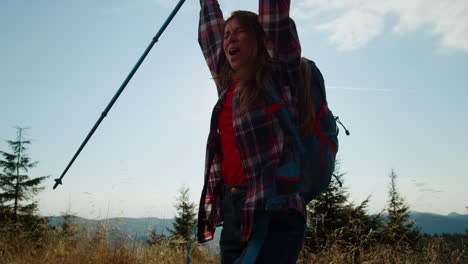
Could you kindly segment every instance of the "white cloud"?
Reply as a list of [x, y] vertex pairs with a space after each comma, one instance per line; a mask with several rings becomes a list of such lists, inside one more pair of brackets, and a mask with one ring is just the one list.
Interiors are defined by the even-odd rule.
[[383, 27], [383, 18], [377, 14], [372, 13], [364, 10], [352, 9], [344, 15], [330, 22], [319, 25], [315, 28], [319, 31], [330, 32], [330, 41], [335, 44], [341, 49], [355, 49], [364, 46], [369, 41], [377, 36], [381, 31]]
[[411, 179], [412, 182], [416, 188], [420, 193], [426, 193], [435, 194], [445, 192], [441, 190], [433, 187], [434, 186], [429, 186], [430, 184], [426, 182], [413, 179]]
[[432, 35], [440, 38], [440, 47], [447, 49], [454, 49], [468, 51], [468, 0], [395, 0], [391, 1], [383, 0], [302, 0], [294, 6], [292, 13], [302, 24], [308, 20], [314, 20], [319, 15], [325, 15], [333, 11], [334, 17], [325, 22], [314, 27], [317, 31], [327, 32], [330, 36], [330, 41], [342, 49], [355, 49], [363, 47], [382, 32], [388, 15], [396, 15], [396, 25], [390, 25], [394, 34], [406, 34], [416, 30], [423, 29]]

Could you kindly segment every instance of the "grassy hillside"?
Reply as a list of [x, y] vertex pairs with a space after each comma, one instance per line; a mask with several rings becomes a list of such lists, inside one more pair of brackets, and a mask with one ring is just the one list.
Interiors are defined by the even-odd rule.
[[[40, 227], [31, 232], [12, 230], [0, 230], [0, 263], [13, 263], [17, 264], [36, 263], [81, 263], [85, 264], [102, 263], [116, 264], [171, 263], [185, 263], [186, 253], [186, 243], [175, 240], [170, 240], [155, 244], [151, 246], [143, 243], [136, 243], [134, 239], [127, 234], [122, 234], [115, 239], [110, 240], [112, 230], [107, 224], [103, 224], [98, 228], [89, 229], [81, 224], [73, 227], [74, 232], [66, 232], [58, 228], [51, 228], [47, 226]], [[424, 239], [418, 247], [412, 248], [401, 245], [386, 245], [376, 244], [369, 247], [347, 244], [340, 241], [329, 245], [320, 252], [311, 253], [304, 249], [297, 263], [336, 264], [360, 263], [375, 264], [397, 263], [416, 264], [442, 264], [457, 263], [464, 264], [468, 263], [468, 243], [464, 242], [452, 244], [443, 237], [429, 237]], [[219, 263], [219, 256], [209, 254], [205, 247], [195, 244], [192, 254], [192, 263], [208, 264], [213, 263]]]

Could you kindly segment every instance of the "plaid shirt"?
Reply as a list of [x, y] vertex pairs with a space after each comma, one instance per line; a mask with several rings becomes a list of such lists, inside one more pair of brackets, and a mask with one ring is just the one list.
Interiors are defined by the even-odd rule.
[[[239, 109], [239, 97], [236, 89], [233, 98], [233, 123], [235, 135], [246, 177], [247, 191], [246, 200], [242, 209], [241, 232], [241, 241], [248, 241], [254, 229], [256, 213], [264, 210], [266, 201], [275, 185], [282, 183], [275, 182], [274, 174], [277, 167], [292, 156], [292, 149], [289, 136], [283, 132], [277, 119], [269, 110], [265, 102], [261, 100], [251, 108], [246, 114], [240, 115], [235, 110]], [[297, 114], [295, 93], [294, 89], [299, 70], [301, 49], [294, 22], [290, 19], [289, 14], [290, 0], [259, 0], [259, 20], [267, 36], [266, 45], [271, 57], [279, 61], [281, 66], [279, 71], [271, 75], [273, 79], [280, 88], [283, 102], [288, 108], [292, 117], [296, 119]], [[198, 242], [205, 242], [213, 239], [215, 228], [223, 221], [221, 207], [221, 192], [223, 184], [221, 174], [220, 142], [217, 123], [226, 89], [221, 93], [212, 113], [211, 122], [206, 151], [205, 180], [200, 202], [198, 220]], [[217, 0], [200, 0], [201, 7], [199, 29], [199, 42], [212, 75], [216, 76], [219, 72], [219, 60], [223, 50], [223, 39], [224, 19]], [[302, 199], [298, 194], [288, 198], [281, 204], [281, 208], [298, 210], [305, 217], [305, 206]]]

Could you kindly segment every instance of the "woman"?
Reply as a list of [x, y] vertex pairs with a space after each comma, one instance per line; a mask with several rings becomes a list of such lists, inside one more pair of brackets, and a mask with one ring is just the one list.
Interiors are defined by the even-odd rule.
[[[268, 199], [289, 183], [285, 182], [275, 176], [275, 170], [292, 158], [292, 144], [288, 135], [282, 130], [278, 119], [272, 114], [276, 109], [266, 104], [262, 95], [274, 89], [279, 89], [282, 99], [282, 105], [286, 106], [293, 119], [297, 120], [297, 93], [296, 89], [300, 66], [300, 46], [294, 22], [289, 17], [290, 0], [259, 0], [259, 15], [246, 11], [236, 11], [225, 22], [217, 0], [200, 0], [201, 8], [199, 30], [199, 43], [218, 89], [219, 99], [213, 110], [206, 154], [205, 181], [199, 208], [198, 229], [198, 239], [201, 243], [212, 239], [217, 226], [223, 222], [223, 229], [220, 242], [222, 263], [240, 263], [252, 238], [261, 225], [258, 220], [260, 215], [264, 215]], [[304, 202], [298, 194], [286, 196], [271, 214], [266, 236], [256, 257], [257, 263], [295, 263], [302, 247], [304, 235], [306, 214]]]

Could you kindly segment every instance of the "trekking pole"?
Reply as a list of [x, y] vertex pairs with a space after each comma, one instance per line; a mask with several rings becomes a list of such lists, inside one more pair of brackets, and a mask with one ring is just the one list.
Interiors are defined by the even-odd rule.
[[140, 58], [127, 77], [121, 85], [119, 89], [102, 113], [100, 117], [83, 142], [62, 174], [59, 179], [55, 179], [55, 184], [53, 188], [54, 190], [60, 184], [62, 184], [62, 180], [64, 176], [73, 163], [87, 143], [94, 133], [102, 121], [106, 116], [116, 101], [127, 85], [142, 63], [154, 45], [159, 39], [159, 38], [179, 10], [185, 1], [186, 0], [180, 0], [165, 22], [161, 27], [157, 33], [153, 38], [151, 42]]

